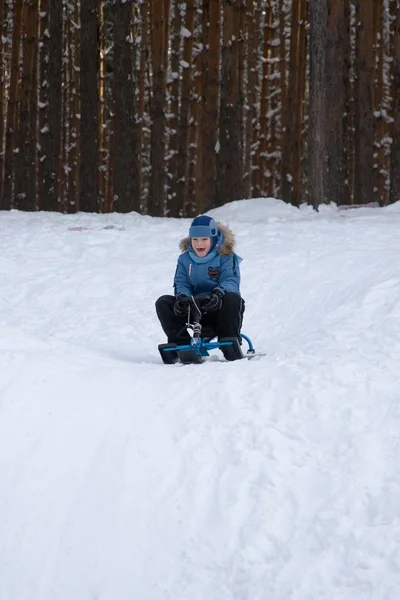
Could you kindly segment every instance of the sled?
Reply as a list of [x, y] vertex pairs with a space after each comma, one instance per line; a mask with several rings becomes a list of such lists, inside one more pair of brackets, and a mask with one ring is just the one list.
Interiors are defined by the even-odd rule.
[[223, 338], [217, 341], [207, 338], [192, 338], [191, 343], [186, 345], [179, 345], [170, 343], [160, 344], [158, 348], [164, 364], [174, 364], [179, 362], [183, 364], [201, 364], [210, 356], [209, 351], [224, 348], [224, 354], [225, 360], [230, 361], [245, 359], [250, 359], [261, 356], [265, 356], [265, 353], [256, 352], [249, 337], [241, 333], [241, 338], [247, 342], [248, 346], [247, 352], [243, 353], [241, 346], [237, 338]]
[[[206, 331], [202, 337], [201, 312], [199, 306], [201, 306], [201, 298], [192, 298], [194, 304], [188, 306], [188, 318], [185, 328], [191, 336], [190, 343], [182, 345], [171, 343], [160, 344], [158, 347], [163, 363], [171, 365], [179, 362], [183, 364], [201, 364], [210, 356], [209, 352], [218, 349], [222, 350], [225, 360], [232, 361], [243, 359], [251, 359], [260, 356], [266, 356], [262, 353], [256, 352], [250, 338], [246, 335], [240, 333], [241, 341], [234, 337], [230, 338], [228, 337], [213, 341], [216, 337], [214, 333], [208, 336]], [[245, 354], [242, 349], [243, 341], [247, 344], [248, 348]]]

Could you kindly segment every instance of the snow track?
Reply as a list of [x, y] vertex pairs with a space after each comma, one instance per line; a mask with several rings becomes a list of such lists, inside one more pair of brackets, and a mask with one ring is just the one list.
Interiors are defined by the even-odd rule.
[[272, 199], [237, 202], [212, 213], [237, 232], [246, 310], [243, 330], [267, 356], [258, 360], [227, 363], [214, 360], [195, 366], [162, 366], [156, 345], [164, 339], [153, 309], [157, 296], [170, 292], [179, 238], [184, 236], [189, 222], [125, 215], [67, 217], [41, 214], [0, 213], [0, 320], [0, 600], [396, 600], [400, 595], [400, 369], [400, 267], [398, 259], [399, 208], [354, 211], [341, 217], [333, 208], [324, 208], [319, 216], [305, 208], [299, 211]]

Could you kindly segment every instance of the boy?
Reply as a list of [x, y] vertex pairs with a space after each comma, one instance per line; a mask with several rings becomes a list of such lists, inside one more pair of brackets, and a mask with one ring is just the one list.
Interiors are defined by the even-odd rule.
[[[175, 296], [167, 295], [161, 296], [156, 303], [157, 316], [168, 339], [168, 343], [175, 343], [179, 345], [190, 343], [190, 336], [186, 329], [188, 307], [192, 296], [207, 296], [201, 300], [202, 321], [202, 337], [235, 338], [241, 343], [240, 332], [244, 310], [244, 302], [240, 294], [240, 277], [239, 264], [242, 259], [234, 253], [234, 236], [228, 227], [216, 223], [214, 219], [204, 214], [194, 219], [189, 230], [189, 236], [181, 241], [180, 248], [183, 253], [179, 256], [174, 280]], [[226, 358], [232, 360], [232, 353], [225, 352]], [[226, 348], [222, 347], [222, 353]]]

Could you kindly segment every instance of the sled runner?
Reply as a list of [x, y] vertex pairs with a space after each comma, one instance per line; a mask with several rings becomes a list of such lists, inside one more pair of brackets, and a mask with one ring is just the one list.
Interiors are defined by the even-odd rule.
[[[235, 337], [228, 337], [213, 341], [216, 337], [216, 332], [202, 331], [201, 319], [202, 315], [201, 310], [201, 303], [204, 297], [192, 297], [193, 302], [188, 305], [188, 317], [185, 327], [191, 338], [190, 343], [182, 345], [171, 343], [160, 344], [158, 347], [162, 360], [166, 364], [174, 364], [178, 362], [185, 364], [199, 364], [204, 362], [209, 355], [209, 351], [217, 349], [221, 350], [224, 356], [227, 361], [233, 361], [246, 358], [249, 359], [259, 356], [263, 356], [266, 354], [256, 352], [249, 337], [240, 333], [240, 340]], [[242, 346], [244, 340], [247, 344], [248, 348], [246, 354], [243, 353]]]

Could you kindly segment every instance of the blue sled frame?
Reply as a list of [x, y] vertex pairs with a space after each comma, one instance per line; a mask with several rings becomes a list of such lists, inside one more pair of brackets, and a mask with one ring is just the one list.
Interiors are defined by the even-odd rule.
[[185, 364], [203, 362], [209, 355], [210, 350], [225, 348], [223, 351], [225, 358], [229, 361], [237, 360], [243, 358], [252, 358], [256, 353], [250, 338], [242, 333], [241, 338], [248, 344], [247, 354], [243, 354], [243, 352], [237, 338], [223, 338], [218, 341], [212, 341], [213, 338], [192, 337], [190, 344], [180, 345], [169, 343], [159, 345], [158, 348], [162, 359], [165, 364], [175, 364], [177, 361]]

